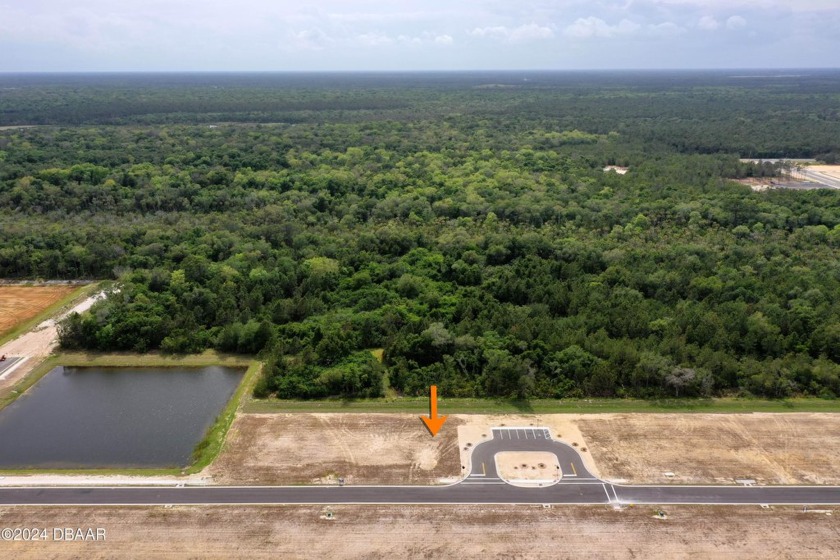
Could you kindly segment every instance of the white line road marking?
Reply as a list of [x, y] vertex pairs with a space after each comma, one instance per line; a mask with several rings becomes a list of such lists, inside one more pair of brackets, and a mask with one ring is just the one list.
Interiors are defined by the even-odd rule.
[[615, 497], [615, 502], [619, 502], [619, 500], [615, 491], [615, 490], [614, 486], [610, 485], [611, 491], [612, 489], [613, 494]]
[[607, 490], [606, 485], [602, 483], [602, 488], [603, 488], [608, 499], [608, 503], [612, 503], [612, 500]]
[[528, 434], [527, 430], [523, 430], [525, 437], [525, 439], [528, 439]]
[[27, 355], [23, 357], [18, 359], [0, 375], [0, 380], [4, 379], [17, 369], [23, 365], [29, 358]]

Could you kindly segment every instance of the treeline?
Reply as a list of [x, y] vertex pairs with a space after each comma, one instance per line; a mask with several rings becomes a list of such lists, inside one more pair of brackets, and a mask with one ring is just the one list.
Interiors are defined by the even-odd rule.
[[571, 72], [518, 73], [305, 75], [284, 74], [118, 75], [0, 75], [0, 125], [80, 125], [258, 123], [314, 124], [436, 121], [442, 124], [472, 122], [520, 132], [534, 128], [535, 121], [550, 122], [552, 130], [578, 130], [603, 134], [614, 131], [633, 139], [632, 145], [652, 145], [687, 154], [738, 154], [751, 158], [818, 158], [834, 162], [840, 157], [840, 114], [836, 97], [840, 84], [840, 71], [808, 70], [796, 79], [736, 76], [729, 72], [579, 73]]
[[[698, 96], [733, 113], [744, 106], [728, 89], [670, 96], [661, 120], [648, 135], [632, 134], [618, 121], [608, 128], [600, 109], [610, 96], [596, 86], [577, 94], [591, 103], [563, 102], [569, 91], [533, 89], [502, 91], [450, 86], [422, 90], [435, 103], [458, 97], [472, 101], [473, 111], [447, 115], [422, 101], [419, 89], [391, 90], [388, 95], [417, 107], [414, 118], [387, 119], [380, 113], [329, 123], [314, 120], [293, 125], [190, 125], [51, 128], [3, 131], [0, 136], [0, 276], [16, 278], [117, 278], [117, 290], [85, 315], [72, 317], [60, 326], [61, 345], [71, 349], [195, 352], [209, 348], [263, 356], [267, 368], [256, 394], [309, 398], [424, 394], [431, 383], [452, 396], [550, 397], [752, 394], [773, 397], [840, 394], [840, 307], [834, 297], [840, 287], [840, 193], [833, 191], [777, 191], [755, 193], [727, 178], [776, 174], [777, 166], [739, 163], [737, 153], [702, 153], [698, 146], [674, 145], [696, 114]], [[767, 102], [751, 109], [751, 126], [807, 150], [802, 138], [773, 128], [780, 100], [760, 88], [743, 93]], [[814, 109], [815, 92], [783, 101], [790, 111]], [[609, 94], [619, 99], [658, 95], [629, 87]], [[732, 132], [710, 120], [705, 126], [720, 140]], [[627, 176], [602, 171], [607, 164], [630, 165]], [[580, 126], [567, 125], [561, 112], [571, 107]], [[837, 135], [824, 147], [837, 151]]]

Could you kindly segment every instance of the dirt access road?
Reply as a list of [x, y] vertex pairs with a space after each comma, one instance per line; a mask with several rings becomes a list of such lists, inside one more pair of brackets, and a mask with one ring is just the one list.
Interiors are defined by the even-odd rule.
[[[36, 367], [40, 362], [52, 353], [58, 342], [57, 324], [62, 318], [74, 312], [81, 313], [90, 308], [95, 302], [104, 297], [104, 293], [100, 292], [85, 299], [67, 311], [52, 319], [46, 320], [32, 330], [5, 344], [0, 347], [0, 355], [27, 357], [27, 361], [22, 365], [0, 377], [0, 394], [9, 389]], [[0, 292], [10, 287], [2, 286]]]
[[284, 507], [210, 507], [40, 508], [24, 507], [0, 508], [0, 527], [38, 527], [53, 528], [105, 528], [105, 542], [24, 542], [0, 541], [0, 557], [21, 559], [62, 558], [108, 559], [113, 558], [161, 559], [168, 558], [481, 558], [553, 559], [576, 558], [837, 558], [840, 553], [838, 516], [820, 512], [803, 512], [801, 508], [717, 507], [668, 507], [665, 519], [655, 518], [655, 508], [640, 507], [617, 510], [603, 506], [544, 508], [537, 506], [290, 506]]

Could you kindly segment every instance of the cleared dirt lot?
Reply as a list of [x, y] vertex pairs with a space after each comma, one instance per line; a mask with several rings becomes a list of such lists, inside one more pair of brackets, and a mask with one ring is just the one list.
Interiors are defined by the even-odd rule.
[[840, 179], [840, 165], [812, 165], [807, 167], [809, 168], [807, 169], [823, 173], [837, 179]]
[[[677, 483], [733, 483], [735, 479], [753, 479], [762, 484], [840, 484], [840, 414], [816, 413], [797, 413], [775, 414], [757, 413], [753, 414], [618, 414], [583, 416], [577, 422], [602, 475], [608, 478], [640, 483], [664, 483], [670, 481]], [[676, 475], [672, 480], [664, 476], [665, 471]]]
[[[31, 372], [45, 358], [52, 353], [58, 342], [58, 337], [56, 320], [63, 316], [60, 311], [58, 315], [46, 320], [28, 332], [0, 346], [0, 354], [5, 354], [11, 356], [27, 356], [28, 360], [21, 366], [10, 373], [4, 374], [0, 380], [0, 396], [4, 395], [13, 388], [15, 384]], [[70, 309], [66, 313], [74, 312], [81, 313], [87, 310], [100, 298], [104, 297], [102, 293], [98, 293], [83, 300]], [[76, 290], [79, 286], [73, 287], [69, 287]], [[1, 291], [7, 287], [0, 287]]]
[[55, 303], [79, 288], [79, 286], [65, 285], [35, 286], [28, 286], [0, 285], [0, 335], [4, 334], [20, 323], [33, 317], [51, 305]]
[[434, 484], [442, 478], [459, 476], [460, 467], [456, 435], [457, 419], [450, 418], [437, 437], [432, 439], [417, 416], [405, 414], [239, 414], [229, 432], [223, 451], [216, 460], [202, 475], [210, 475], [217, 483], [259, 483], [264, 484], [335, 483], [338, 477], [344, 477], [348, 483], [411, 484]]
[[[271, 484], [334, 483], [339, 475], [356, 484], [430, 484], [451, 481], [460, 476], [468, 462], [471, 448], [485, 439], [493, 426], [547, 426], [554, 437], [577, 447], [592, 473], [607, 479], [637, 483], [734, 483], [735, 479], [750, 478], [764, 484], [840, 484], [840, 414], [820, 413], [752, 414], [653, 414], [451, 415], [438, 436], [432, 439], [416, 415], [408, 414], [240, 414], [234, 422], [225, 446], [214, 464], [200, 474], [220, 484]], [[666, 471], [675, 473], [673, 479], [665, 476]]]
[[[0, 542], [0, 557], [23, 559], [60, 558], [426, 558], [598, 558], [837, 558], [840, 550], [838, 517], [791, 508], [764, 510], [757, 507], [667, 507], [667, 520], [654, 519], [654, 508], [632, 508], [620, 512], [604, 507], [571, 507], [544, 509], [540, 507], [506, 506], [395, 507], [391, 506], [288, 507], [62, 508], [0, 508], [0, 527], [37, 527], [106, 528], [106, 542]], [[327, 509], [335, 518], [325, 519]]]

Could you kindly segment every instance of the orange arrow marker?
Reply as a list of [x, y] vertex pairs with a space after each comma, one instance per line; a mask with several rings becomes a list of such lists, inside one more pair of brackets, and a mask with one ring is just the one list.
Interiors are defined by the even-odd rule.
[[446, 415], [438, 416], [437, 409], [437, 388], [435, 384], [430, 387], [430, 414], [428, 417], [424, 416], [420, 417], [433, 437], [439, 432], [445, 422], [447, 417]]

